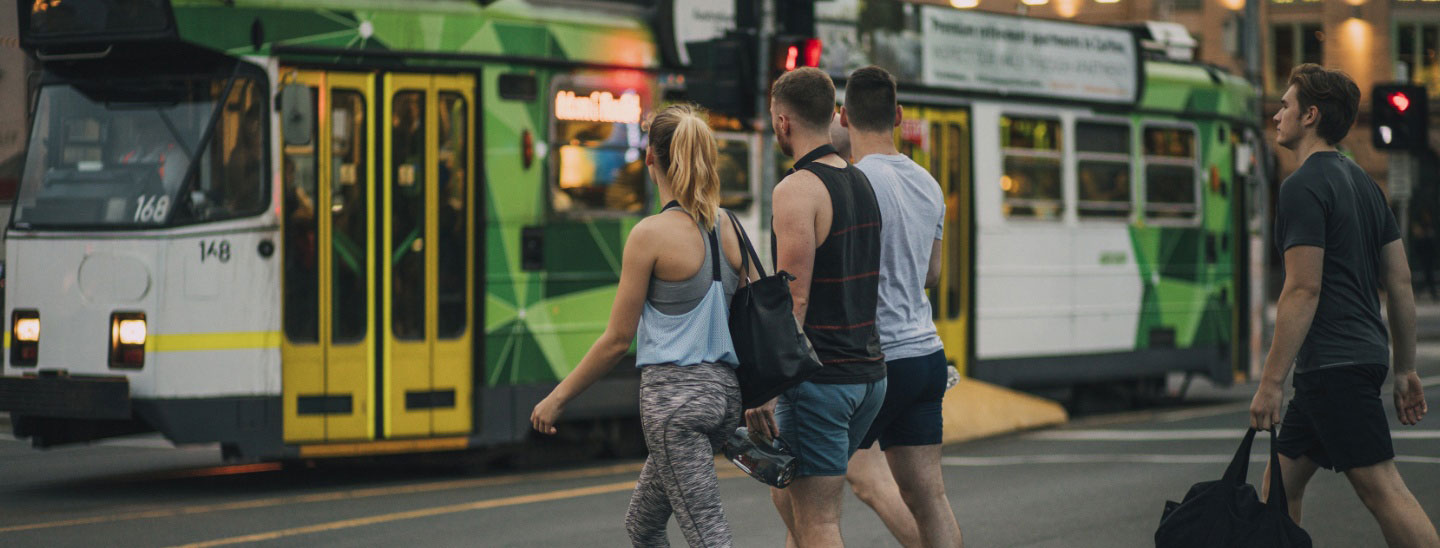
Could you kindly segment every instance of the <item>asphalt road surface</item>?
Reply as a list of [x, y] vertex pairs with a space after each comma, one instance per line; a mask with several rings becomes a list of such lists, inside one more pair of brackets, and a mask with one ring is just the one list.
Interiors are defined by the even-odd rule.
[[[217, 546], [239, 544], [282, 546], [627, 546], [622, 522], [639, 461], [593, 461], [519, 471], [475, 468], [461, 458], [391, 459], [284, 468], [274, 463], [224, 464], [214, 446], [175, 448], [154, 436], [120, 439], [94, 445], [37, 451], [0, 433], [0, 546]], [[1220, 389], [1197, 383], [1185, 403], [1152, 410], [1085, 417], [1061, 428], [1015, 434], [946, 447], [944, 461], [945, 484], [969, 546], [1102, 547], [1149, 546], [1165, 500], [1181, 498], [1191, 483], [1218, 478], [1242, 437], [1252, 385]], [[1379, 530], [1342, 475], [1321, 471], [1306, 497], [1305, 525], [1320, 546], [1383, 546]], [[721, 494], [739, 546], [781, 546], [784, 532], [763, 486], [721, 461]], [[1440, 415], [1412, 428], [1392, 421], [1399, 470], [1433, 519], [1440, 516]], [[876, 515], [848, 494], [841, 528], [849, 546], [896, 546]], [[1421, 344], [1421, 369], [1430, 402], [1440, 408], [1440, 343]], [[1261, 435], [1252, 458], [1251, 479], [1260, 477], [1268, 443]], [[672, 521], [672, 544], [685, 545]]]

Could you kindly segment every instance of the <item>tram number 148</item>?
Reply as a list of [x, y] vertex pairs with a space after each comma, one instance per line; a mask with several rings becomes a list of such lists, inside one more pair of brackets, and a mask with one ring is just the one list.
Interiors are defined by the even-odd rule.
[[211, 258], [216, 259], [223, 263], [227, 263], [231, 256], [231, 246], [229, 240], [208, 240], [210, 241], [201, 240], [199, 243], [201, 253], [200, 257], [202, 263]]

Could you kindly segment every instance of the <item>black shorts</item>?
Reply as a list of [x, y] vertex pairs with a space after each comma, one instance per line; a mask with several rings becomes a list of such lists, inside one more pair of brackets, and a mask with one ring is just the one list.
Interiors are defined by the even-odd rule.
[[869, 448], [878, 438], [882, 450], [897, 446], [937, 445], [941, 443], [943, 432], [942, 403], [946, 387], [948, 365], [945, 359], [944, 350], [924, 356], [887, 361], [887, 374], [888, 384], [883, 404], [860, 444], [860, 448]]
[[1294, 375], [1295, 393], [1283, 419], [1277, 442], [1278, 452], [1294, 460], [1305, 455], [1322, 467], [1338, 472], [1373, 465], [1395, 457], [1388, 421], [1380, 395], [1381, 387], [1388, 373], [1388, 366], [1369, 364], [1365, 365], [1339, 366]]

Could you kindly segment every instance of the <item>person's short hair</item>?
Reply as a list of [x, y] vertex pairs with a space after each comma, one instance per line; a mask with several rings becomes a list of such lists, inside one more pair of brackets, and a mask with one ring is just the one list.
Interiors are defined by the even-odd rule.
[[1294, 67], [1290, 73], [1289, 84], [1295, 87], [1298, 104], [1302, 112], [1313, 106], [1318, 109], [1320, 120], [1317, 125], [1317, 134], [1332, 146], [1344, 138], [1356, 120], [1361, 91], [1351, 78], [1340, 70], [1325, 68], [1317, 64], [1307, 63]]
[[877, 66], [872, 65], [858, 69], [850, 74], [846, 84], [844, 102], [848, 123], [859, 130], [868, 132], [891, 131], [896, 124], [896, 81], [889, 72]]
[[814, 67], [803, 67], [785, 73], [774, 82], [771, 89], [771, 97], [774, 101], [786, 105], [802, 124], [813, 130], [827, 130], [835, 111], [835, 88], [831, 76]]

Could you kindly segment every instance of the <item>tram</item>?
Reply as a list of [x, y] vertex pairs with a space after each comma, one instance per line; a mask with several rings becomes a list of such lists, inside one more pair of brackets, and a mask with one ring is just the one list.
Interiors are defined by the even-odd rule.
[[[643, 168], [643, 117], [670, 98], [683, 97], [685, 82], [646, 10], [620, 1], [598, 11], [538, 0], [383, 2], [332, 0], [39, 0], [19, 5], [22, 45], [42, 63], [26, 162], [4, 249], [8, 272], [0, 410], [11, 413], [14, 434], [41, 448], [154, 430], [176, 443], [219, 443], [226, 457], [300, 459], [471, 449], [526, 442], [530, 408], [571, 370], [606, 325], [628, 228], [657, 207]], [[970, 377], [1012, 386], [1152, 378], [1179, 370], [1227, 382], [1243, 369], [1252, 214], [1243, 166], [1256, 118], [1245, 82], [1215, 69], [1145, 57], [1128, 31], [1052, 23], [1121, 51], [1114, 66], [1090, 66], [1127, 85], [1029, 93], [1004, 87], [981, 89], [896, 66], [908, 119], [896, 136], [903, 150], [934, 171], [947, 196], [943, 280], [931, 296], [951, 361]], [[712, 119], [721, 136], [722, 201], [763, 241], [766, 194], [777, 178], [759, 160], [774, 148], [744, 123]], [[566, 409], [573, 431], [611, 442], [636, 427], [638, 374], [624, 364]], [[904, 39], [854, 40], [858, 19], [828, 12], [820, 22], [831, 36], [822, 67], [839, 76], [874, 53], [843, 47], [879, 43], [915, 50]], [[1015, 19], [911, 5], [907, 24], [922, 30], [1002, 25]], [[927, 70], [946, 74], [946, 55], [937, 55]]]

